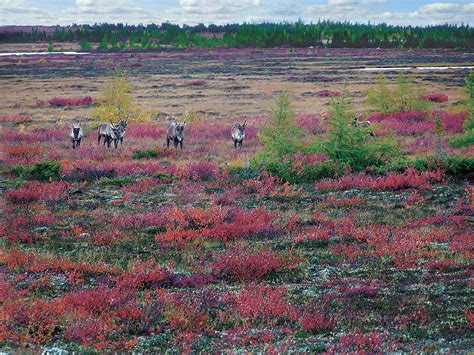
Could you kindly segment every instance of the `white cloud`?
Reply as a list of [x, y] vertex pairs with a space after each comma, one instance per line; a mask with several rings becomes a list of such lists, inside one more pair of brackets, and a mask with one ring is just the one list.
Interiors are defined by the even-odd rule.
[[[74, 0], [73, 5], [54, 10], [41, 10], [41, 5], [45, 0], [0, 0], [0, 25], [27, 24], [47, 24], [45, 25], [80, 23], [98, 23], [102, 22], [135, 24], [168, 21], [181, 24], [213, 23], [220, 24], [241, 22], [284, 21], [295, 21], [300, 18], [307, 22], [322, 19], [364, 22], [370, 21], [374, 23], [409, 24], [415, 25], [449, 23], [474, 23], [474, 3], [460, 3], [460, 1], [442, 2], [435, 2], [413, 8], [409, 11], [384, 11], [384, 5], [389, 0], [326, 0], [308, 5], [301, 0], [177, 0], [175, 6], [155, 5], [143, 0]], [[390, 0], [393, 6], [396, 0]]]
[[353, 5], [357, 3], [357, 1], [355, 0], [328, 0], [327, 4], [330, 6], [340, 6]]
[[93, 5], [94, 1], [92, 0], [76, 0], [75, 2], [77, 6], [81, 7], [85, 6], [89, 6]]
[[449, 23], [454, 24], [467, 23], [474, 24], [474, 3], [467, 4], [449, 3], [433, 3], [421, 6], [414, 11], [410, 12], [386, 12], [379, 14], [375, 14], [371, 15], [371, 18], [376, 21], [381, 22], [385, 21], [390, 23], [403, 25], [416, 24], [432, 25]]

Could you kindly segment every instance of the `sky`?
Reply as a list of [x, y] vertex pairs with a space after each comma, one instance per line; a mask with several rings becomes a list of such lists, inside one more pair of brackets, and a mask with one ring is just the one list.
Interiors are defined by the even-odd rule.
[[107, 23], [143, 24], [168, 22], [182, 24], [212, 23], [217, 24], [249, 22], [248, 23], [292, 21], [316, 22], [320, 19], [338, 20], [365, 23], [382, 23], [409, 25], [460, 24], [474, 24], [474, 2], [470, 0], [448, 0], [439, 2], [431, 0], [62, 0], [0, 0], [0, 25], [55, 25]]

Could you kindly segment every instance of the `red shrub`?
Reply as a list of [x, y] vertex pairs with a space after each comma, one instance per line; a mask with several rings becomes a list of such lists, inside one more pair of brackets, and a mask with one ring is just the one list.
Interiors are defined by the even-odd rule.
[[432, 112], [433, 120], [436, 115], [440, 115], [441, 122], [446, 131], [450, 133], [458, 133], [462, 132], [463, 128], [463, 123], [466, 118], [466, 114], [461, 112], [455, 113], [451, 113], [443, 111], [436, 111]]
[[345, 198], [338, 198], [334, 196], [331, 196], [325, 200], [321, 202], [321, 206], [326, 208], [330, 208], [347, 207], [359, 206], [363, 203], [363, 199], [361, 197], [357, 196]]
[[31, 116], [27, 114], [17, 114], [13, 115], [0, 115], [0, 122], [5, 123], [21, 123], [32, 120], [31, 119]]
[[139, 260], [129, 266], [129, 270], [116, 278], [117, 286], [115, 287], [119, 290], [126, 289], [136, 289], [154, 287], [161, 287], [165, 285], [170, 285], [174, 279], [174, 275], [164, 267], [160, 267], [155, 260], [151, 259], [145, 262]]
[[22, 203], [29, 203], [34, 201], [51, 202], [59, 201], [67, 198], [67, 191], [69, 184], [65, 182], [53, 182], [49, 183], [31, 182], [26, 182], [17, 188], [6, 191], [5, 197], [9, 202], [21, 204]]
[[0, 132], [0, 138], [7, 142], [13, 142], [30, 143], [43, 143], [51, 141], [55, 141], [64, 140], [65, 136], [64, 128], [53, 128], [49, 129], [43, 128], [35, 128], [24, 132], [20, 132], [9, 130], [4, 132]]
[[376, 113], [371, 114], [368, 118], [369, 121], [374, 122], [390, 121], [410, 123], [415, 122], [420, 122], [425, 120], [428, 116], [427, 112], [422, 111], [410, 110], [412, 111], [401, 112], [397, 112], [388, 114]]
[[377, 190], [396, 190], [410, 188], [419, 188], [424, 189], [430, 187], [432, 182], [441, 182], [443, 179], [443, 171], [439, 170], [433, 171], [420, 172], [412, 168], [408, 168], [404, 173], [390, 173], [385, 176], [378, 177], [365, 175], [363, 172], [357, 175], [347, 175], [337, 180], [329, 179], [323, 179], [316, 183], [316, 188], [322, 190], [329, 190], [334, 189], [343, 190], [353, 188], [359, 188]]
[[302, 113], [298, 113], [295, 118], [296, 122], [299, 127], [304, 129], [314, 134], [326, 131], [327, 128], [326, 125], [323, 125], [319, 116], [312, 114]]
[[94, 233], [92, 237], [92, 243], [93, 245], [104, 246], [115, 244], [117, 242], [126, 238], [127, 236], [123, 233], [119, 231], [106, 231], [104, 232]]
[[85, 97], [73, 97], [69, 98], [55, 97], [51, 98], [53, 99], [48, 100], [49, 105], [52, 106], [60, 107], [69, 106], [81, 106], [85, 105], [86, 106], [90, 105], [94, 102], [93, 101], [92, 97], [88, 96], [83, 96]]
[[189, 209], [176, 209], [170, 212], [167, 227], [167, 231], [156, 236], [156, 241], [171, 242], [182, 242], [201, 239], [202, 238], [211, 238], [224, 241], [228, 241], [260, 234], [265, 234], [273, 230], [271, 214], [262, 209], [238, 210], [232, 210], [225, 208], [215, 206], [207, 210], [199, 208]]
[[11, 146], [6, 149], [6, 153], [10, 162], [16, 164], [30, 164], [36, 161], [40, 158], [41, 152], [41, 147], [37, 145], [14, 145], [16, 146]]
[[272, 196], [278, 193], [283, 185], [283, 181], [281, 179], [272, 176], [265, 171], [259, 179], [253, 179], [244, 181], [243, 188], [245, 192], [250, 193], [257, 193], [262, 196]]
[[303, 231], [293, 236], [292, 235], [292, 239], [297, 242], [300, 242], [308, 240], [328, 240], [332, 231], [332, 228], [323, 227], [317, 226], [306, 227]]
[[17, 300], [8, 301], [2, 305], [2, 320], [4, 323], [0, 329], [0, 340], [3, 341], [9, 340], [16, 343], [23, 344], [30, 342], [36, 344], [44, 344], [52, 341], [56, 330], [61, 326], [63, 315], [63, 309], [59, 303], [55, 301], [33, 299], [28, 302]]
[[283, 269], [294, 268], [301, 260], [301, 259], [283, 255], [275, 252], [272, 252], [265, 248], [254, 250], [249, 248], [237, 247], [233, 247], [218, 257], [211, 267], [214, 273], [224, 278], [228, 278], [232, 280], [245, 280], [243, 281], [258, 280], [270, 272], [278, 271]]
[[336, 320], [321, 312], [318, 311], [314, 311], [304, 314], [301, 320], [301, 323], [303, 331], [318, 332], [330, 330], [334, 328], [336, 324]]
[[217, 175], [219, 170], [217, 165], [211, 162], [207, 161], [199, 161], [195, 162], [191, 161], [187, 164], [185, 173], [187, 177], [193, 180], [200, 181], [207, 181], [215, 179]]
[[337, 342], [334, 346], [329, 348], [329, 352], [343, 353], [350, 352], [358, 352], [381, 353], [385, 352], [389, 349], [393, 349], [395, 344], [396, 343], [389, 339], [388, 333], [381, 334], [374, 332], [367, 333], [353, 332], [339, 337]]
[[315, 96], [324, 97], [337, 97], [341, 95], [341, 93], [339, 92], [327, 90], [321, 90], [317, 92], [316, 91]]
[[448, 95], [439, 93], [430, 93], [423, 96], [422, 95], [422, 99], [429, 101], [436, 102], [436, 103], [447, 102], [449, 98], [448, 99]]
[[143, 138], [149, 138], [158, 139], [163, 137], [167, 129], [159, 125], [151, 123], [130, 123], [127, 127], [126, 137]]
[[168, 321], [171, 328], [180, 331], [185, 332], [200, 333], [209, 327], [208, 324], [209, 317], [204, 310], [202, 310], [195, 300], [185, 298], [177, 294], [171, 295], [169, 294], [164, 297], [164, 313]]
[[262, 284], [256, 284], [243, 289], [235, 298], [235, 303], [231, 310], [237, 312], [241, 317], [250, 321], [255, 321], [260, 322], [265, 321], [273, 323], [280, 319], [286, 319], [288, 320], [296, 318], [296, 311], [292, 303], [289, 302], [286, 297], [287, 293], [286, 288], [282, 286], [278, 287], [273, 287]]
[[204, 80], [192, 80], [194, 81], [189, 81], [184, 84], [187, 86], [202, 86], [207, 84], [208, 83]]

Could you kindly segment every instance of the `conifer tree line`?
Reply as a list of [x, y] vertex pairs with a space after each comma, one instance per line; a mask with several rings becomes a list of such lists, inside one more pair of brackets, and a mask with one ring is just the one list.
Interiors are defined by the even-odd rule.
[[363, 24], [344, 22], [321, 21], [309, 24], [299, 21], [295, 23], [278, 23], [210, 25], [201, 24], [193, 26], [167, 23], [143, 25], [107, 24], [59, 26], [51, 33], [47, 33], [38, 27], [29, 32], [20, 31], [0, 33], [0, 42], [32, 42], [43, 41], [66, 42], [80, 42], [82, 49], [137, 48], [158, 48], [163, 46], [182, 47], [217, 47], [221, 46], [236, 47], [271, 48], [285, 46], [300, 48], [306, 47], [355, 48], [438, 48], [469, 49], [474, 47], [474, 29], [468, 25], [464, 25], [409, 26], [397, 26], [385, 24]]

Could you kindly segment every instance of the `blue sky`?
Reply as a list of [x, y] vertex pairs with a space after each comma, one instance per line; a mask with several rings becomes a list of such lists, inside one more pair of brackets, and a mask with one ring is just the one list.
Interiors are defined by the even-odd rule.
[[362, 22], [421, 25], [448, 23], [474, 23], [474, 2], [467, 0], [442, 0], [438, 1], [428, 0], [62, 0], [0, 0], [0, 25], [41, 25], [99, 23], [103, 22], [136, 24], [159, 23], [167, 21], [180, 24], [253, 22], [272, 21], [294, 21], [301, 19], [306, 22], [314, 22], [319, 19], [344, 20], [355, 22]]

